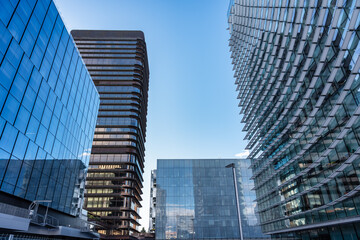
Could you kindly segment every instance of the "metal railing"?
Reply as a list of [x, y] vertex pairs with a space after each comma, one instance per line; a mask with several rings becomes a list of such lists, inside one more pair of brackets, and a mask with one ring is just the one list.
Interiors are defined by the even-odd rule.
[[[0, 213], [6, 214], [23, 218], [30, 219], [31, 224], [35, 224], [40, 226], [44, 226], [56, 228], [60, 225], [58, 219], [52, 216], [47, 214], [47, 210], [45, 215], [37, 213], [37, 205], [36, 208], [29, 207], [29, 209], [22, 208], [11, 205], [10, 204], [0, 203]], [[37, 239], [46, 240], [50, 238], [46, 238], [33, 236], [29, 235], [24, 235], [2, 234], [0, 232], [0, 240], [7, 240], [28, 239], [32, 239], [36, 240]], [[80, 232], [97, 232], [95, 228], [96, 223], [87, 221], [82, 219], [81, 224]]]
[[[43, 226], [57, 227], [59, 226], [59, 222], [58, 219], [49, 215], [48, 214], [48, 208], [52, 201], [50, 200], [34, 200], [29, 206], [28, 210], [29, 214], [28, 216], [32, 223], [37, 224]], [[41, 203], [47, 203], [47, 205], [45, 215], [38, 214], [38, 210], [40, 202]]]
[[11, 215], [19, 217], [28, 218], [29, 214], [29, 211], [27, 209], [21, 208], [11, 205], [3, 203], [0, 203], [0, 213]]
[[31, 224], [32, 223], [39, 225], [45, 225], [53, 227], [57, 227], [59, 226], [59, 222], [56, 218], [49, 215], [46, 216], [46, 218], [45, 220], [45, 216], [40, 214], [35, 214], [37, 215], [30, 216], [28, 215], [31, 220]]
[[[31, 210], [14, 206], [9, 204], [1, 203], [0, 204], [0, 213], [6, 214], [19, 217], [26, 218], [30, 219], [31, 223], [33, 223], [39, 225], [45, 225], [53, 227], [58, 227], [59, 225], [59, 220], [54, 217], [49, 215], [45, 216], [37, 213], [36, 214]], [[1, 237], [0, 240], [2, 240]]]
[[88, 232], [97, 233], [97, 231], [95, 227], [98, 226], [98, 227], [102, 227], [102, 225], [100, 225], [94, 222], [91, 222], [83, 220], [81, 228], [81, 232]]
[[58, 238], [51, 238], [35, 236], [18, 234], [0, 234], [0, 240], [62, 240]]

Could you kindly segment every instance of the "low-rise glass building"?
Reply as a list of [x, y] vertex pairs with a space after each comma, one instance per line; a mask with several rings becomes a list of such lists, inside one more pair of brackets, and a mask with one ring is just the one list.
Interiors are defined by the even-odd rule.
[[[74, 221], [75, 217], [81, 217], [86, 175], [89, 160], [99, 104], [99, 95], [83, 62], [72, 38], [69, 34], [52, 0], [29, 1], [25, 0], [1, 0], [0, 5], [0, 206], [0, 228], [4, 229], [13, 227], [21, 233], [49, 234], [47, 228], [40, 230], [28, 230], [35, 224], [48, 224], [56, 228], [63, 226], [80, 226]], [[27, 216], [22, 214], [33, 201], [37, 201]], [[52, 230], [52, 235], [63, 236], [60, 227], [58, 231]], [[17, 217], [22, 217], [21, 223], [9, 224]], [[48, 217], [44, 215], [46, 206], [49, 206]], [[10, 218], [9, 213], [16, 214]]]
[[255, 192], [251, 189], [255, 186], [250, 178], [252, 174], [251, 169], [249, 169], [250, 161], [246, 159], [174, 159], [164, 160], [162, 159], [157, 161], [156, 183], [156, 220], [155, 231], [156, 239], [239, 239], [240, 237], [236, 203], [234, 182], [232, 170], [226, 167], [228, 164], [235, 163], [237, 185], [239, 190], [239, 194], [242, 228], [244, 239], [258, 239], [267, 238], [260, 230], [258, 218], [255, 212], [257, 208], [255, 201]]

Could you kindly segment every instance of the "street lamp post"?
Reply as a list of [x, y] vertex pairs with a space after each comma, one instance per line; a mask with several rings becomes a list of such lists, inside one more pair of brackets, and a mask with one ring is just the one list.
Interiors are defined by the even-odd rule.
[[232, 163], [228, 165], [227, 164], [226, 168], [232, 168], [234, 184], [235, 192], [236, 203], [237, 209], [238, 218], [239, 226], [240, 240], [244, 240], [243, 239], [242, 227], [241, 222], [240, 207], [239, 202], [238, 191], [236, 178], [235, 165], [236, 164]]
[[192, 240], [194, 240], [195, 236], [194, 220], [196, 219], [192, 218], [191, 217], [193, 230], [192, 233]]

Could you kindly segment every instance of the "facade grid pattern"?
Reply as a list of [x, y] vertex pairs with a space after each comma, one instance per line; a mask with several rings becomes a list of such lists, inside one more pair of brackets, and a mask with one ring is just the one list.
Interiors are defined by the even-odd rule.
[[99, 96], [88, 72], [52, 0], [1, 0], [0, 5], [0, 182], [0, 195], [13, 196], [23, 202], [38, 200], [51, 200], [50, 208], [74, 216], [79, 216], [82, 208], [85, 184], [85, 179], [99, 104]]
[[257, 207], [255, 201], [254, 182], [250, 178], [252, 173], [249, 159], [159, 159], [157, 163], [156, 178], [156, 207], [155, 237], [157, 240], [172, 239], [240, 239], [239, 226], [232, 169], [226, 168], [227, 165], [234, 163], [237, 177], [236, 181], [239, 191], [240, 210], [242, 230], [244, 239], [268, 239], [269, 237], [263, 234], [259, 226], [259, 218], [256, 212]]
[[[230, 32], [230, 46], [236, 81], [240, 108], [243, 115], [244, 129], [247, 133], [245, 139], [250, 141], [246, 148], [251, 149], [252, 168], [262, 228], [265, 233], [280, 237], [288, 236], [305, 238], [334, 237], [338, 239], [360, 239], [359, 231], [360, 202], [360, 95], [359, 91], [360, 45], [360, 2], [353, 0], [328, 1], [324, 0], [293, 0], [259, 1], [234, 0], [230, 4], [228, 15]], [[303, 229], [312, 229], [311, 233]]]

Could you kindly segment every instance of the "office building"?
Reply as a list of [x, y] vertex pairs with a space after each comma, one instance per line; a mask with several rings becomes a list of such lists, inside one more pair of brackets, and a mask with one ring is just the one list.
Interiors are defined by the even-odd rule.
[[231, 55], [233, 63], [244, 128], [247, 133], [245, 139], [249, 141], [247, 148], [251, 150], [249, 157], [252, 161], [253, 176], [262, 229], [266, 233], [278, 238], [321, 239], [360, 239], [360, 233], [360, 174], [360, 120], [359, 93], [360, 43], [360, 1], [352, 0], [330, 1], [248, 1], [232, 0], [228, 11]]
[[86, 219], [82, 210], [86, 173], [88, 165], [99, 104], [99, 96], [89, 74], [71, 37], [67, 31], [61, 18], [53, 2], [49, 0], [28, 1], [24, 0], [17, 1], [4, 0], [0, 2], [0, 196], [0, 232], [10, 234], [36, 237], [50, 235], [55, 238], [97, 238], [98, 236], [86, 232], [83, 227]]
[[150, 202], [149, 221], [149, 232], [151, 233], [155, 233], [155, 229], [156, 213], [156, 170], [152, 170], [151, 172], [151, 176], [150, 195]]
[[94, 221], [101, 225], [98, 229], [103, 239], [128, 239], [138, 232], [139, 211], [142, 191], [144, 160], [144, 148], [146, 124], [149, 73], [145, 40], [143, 32], [139, 31], [111, 31], [73, 30], [71, 33], [100, 95], [100, 105], [87, 178], [85, 207], [91, 213]]
[[256, 204], [253, 200], [255, 199], [255, 192], [251, 190], [254, 186], [253, 182], [250, 178], [252, 174], [250, 167], [250, 160], [244, 159], [173, 159], [165, 160], [161, 159], [157, 161], [156, 180], [156, 212], [155, 237], [157, 240], [168, 239], [240, 239], [239, 224], [238, 218], [233, 173], [231, 169], [225, 167], [234, 162], [237, 177], [236, 182], [239, 190], [238, 192], [242, 231], [244, 239], [265, 239], [268, 237], [263, 235], [260, 229], [258, 218], [255, 212], [257, 208]]

